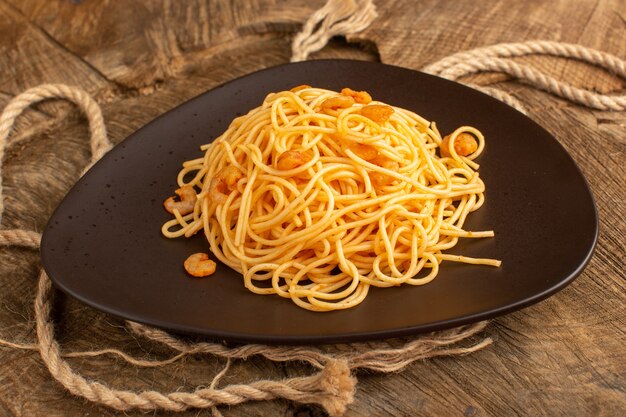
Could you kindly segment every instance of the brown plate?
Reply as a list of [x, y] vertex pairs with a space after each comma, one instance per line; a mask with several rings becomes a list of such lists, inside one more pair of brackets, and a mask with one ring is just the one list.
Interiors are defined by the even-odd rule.
[[[326, 60], [284, 65], [247, 75], [194, 98], [143, 127], [114, 148], [74, 186], [52, 216], [43, 235], [41, 251], [44, 267], [57, 287], [85, 303], [119, 317], [177, 331], [197, 333], [224, 340], [244, 342], [289, 343], [343, 342], [406, 335], [451, 327], [500, 315], [533, 304], [560, 290], [580, 274], [590, 258], [597, 240], [598, 220], [591, 192], [575, 163], [553, 136], [526, 116], [492, 98], [460, 84], [407, 69], [375, 63], [340, 60]], [[462, 241], [450, 253], [502, 259], [502, 268], [444, 263], [436, 280], [422, 287], [403, 286], [385, 289], [373, 288], [364, 303], [350, 310], [314, 314], [276, 296], [256, 296], [245, 289], [241, 275], [220, 264], [215, 275], [205, 279], [188, 278], [181, 265], [190, 253], [209, 250], [202, 236], [169, 240], [160, 235], [160, 226], [169, 218], [161, 203], [176, 189], [175, 179], [183, 161], [201, 156], [199, 146], [222, 134], [233, 118], [259, 105], [267, 93], [287, 89], [301, 83], [336, 90], [346, 86], [370, 92], [376, 99], [410, 109], [435, 122], [443, 133], [462, 125], [472, 125], [483, 131], [488, 144], [478, 163], [487, 188], [485, 206], [469, 216], [466, 226], [471, 230], [495, 230], [496, 238]]]

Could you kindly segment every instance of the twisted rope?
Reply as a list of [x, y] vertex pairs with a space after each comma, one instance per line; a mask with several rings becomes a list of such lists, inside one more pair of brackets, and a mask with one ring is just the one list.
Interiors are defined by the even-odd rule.
[[292, 45], [292, 62], [296, 62], [306, 60], [310, 53], [320, 50], [327, 44], [331, 37], [339, 35], [348, 35], [360, 32], [369, 26], [372, 21], [377, 17], [376, 9], [372, 0], [329, 0], [322, 8], [313, 13], [293, 40]]
[[38, 249], [40, 245], [41, 239], [41, 234], [33, 231], [24, 230], [20, 229], [5, 229], [0, 231], [0, 246], [19, 246], [34, 249]]
[[611, 54], [581, 46], [582, 45], [550, 41], [529, 41], [516, 43], [503, 43], [461, 52], [451, 55], [425, 67], [423, 71], [434, 74], [438, 74], [453, 66], [471, 61], [476, 58], [487, 57], [495, 57], [504, 58], [519, 57], [534, 54], [574, 59], [604, 68], [620, 77], [626, 77], [626, 63], [621, 59]]
[[[457, 80], [470, 74], [487, 71], [493, 71], [505, 73], [533, 87], [543, 90], [581, 105], [600, 110], [622, 111], [626, 109], [626, 95], [609, 95], [596, 93], [569, 85], [528, 66], [520, 64], [505, 58], [518, 57], [533, 54], [568, 58], [578, 60], [602, 68], [611, 73], [622, 78], [626, 79], [626, 61], [607, 53], [590, 49], [579, 45], [546, 41], [530, 41], [521, 43], [506, 43], [489, 46], [455, 54], [423, 68], [423, 71], [429, 73], [453, 80]], [[507, 93], [494, 89], [488, 90], [481, 90], [495, 97], [518, 109], [523, 111], [516, 99]]]
[[104, 405], [120, 410], [140, 409], [145, 410], [161, 409], [173, 411], [181, 411], [191, 408], [206, 408], [218, 405], [233, 405], [252, 400], [267, 400], [277, 398], [283, 398], [299, 402], [319, 404], [332, 416], [341, 415], [353, 400], [356, 379], [350, 375], [350, 371], [346, 361], [341, 359], [329, 360], [321, 371], [311, 376], [292, 378], [281, 381], [262, 380], [243, 385], [230, 385], [222, 389], [204, 388], [189, 392], [177, 392], [163, 393], [155, 391], [144, 391], [137, 393], [130, 391], [113, 389], [98, 382], [87, 380], [72, 370], [69, 364], [61, 358], [59, 345], [54, 338], [51, 316], [52, 296], [52, 284], [43, 270], [40, 276], [35, 304], [36, 326], [40, 353], [51, 375], [73, 394]]
[[523, 82], [558, 96], [588, 107], [600, 110], [604, 110], [623, 111], [626, 107], [626, 96], [611, 96], [592, 92], [566, 84], [540, 72], [528, 66], [523, 65], [504, 59], [492, 57], [485, 57], [481, 58], [476, 58], [469, 63], [459, 64], [449, 68], [440, 74], [442, 77], [455, 80], [463, 76], [478, 72], [487, 71], [496, 71], [505, 73], [519, 79]]
[[[12, 99], [3, 111], [0, 117], [0, 179], [2, 178], [2, 162], [10, 133], [17, 117], [28, 107], [43, 100], [54, 98], [66, 99], [77, 105], [83, 112], [87, 116], [91, 133], [91, 162], [83, 172], [89, 169], [91, 165], [101, 158], [112, 146], [107, 137], [106, 130], [100, 107], [91, 96], [81, 89], [61, 84], [45, 84], [27, 90]], [[1, 224], [4, 209], [2, 184], [0, 180], [0, 222]]]
[[473, 336], [485, 329], [487, 321], [446, 331], [442, 331], [430, 336], [424, 336], [410, 340], [398, 348], [390, 348], [389, 342], [371, 342], [367, 344], [356, 343], [345, 345], [328, 346], [324, 349], [305, 346], [274, 346], [251, 344], [230, 348], [221, 344], [201, 342], [197, 343], [187, 343], [170, 335], [166, 332], [127, 320], [127, 325], [134, 333], [165, 345], [183, 354], [205, 353], [231, 359], [246, 359], [257, 354], [276, 362], [292, 361], [296, 359], [321, 369], [330, 361], [338, 359], [345, 360], [351, 369], [366, 369], [384, 372], [393, 372], [401, 370], [416, 360], [439, 356], [468, 354], [487, 346], [492, 343], [492, 339], [487, 338], [472, 346], [460, 348], [448, 347]]

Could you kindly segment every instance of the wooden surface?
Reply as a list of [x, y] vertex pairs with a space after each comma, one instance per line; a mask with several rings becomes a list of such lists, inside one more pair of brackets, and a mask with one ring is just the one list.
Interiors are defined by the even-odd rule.
[[[493, 346], [467, 357], [441, 358], [415, 364], [398, 374], [359, 373], [358, 393], [346, 416], [485, 416], [489, 415], [620, 416], [626, 411], [625, 241], [624, 202], [626, 115], [587, 110], [493, 74], [473, 78], [508, 90], [528, 106], [530, 116], [556, 136], [576, 160], [594, 192], [600, 217], [600, 236], [596, 252], [583, 274], [564, 290], [540, 304], [494, 320], [485, 332], [496, 340]], [[111, 139], [117, 143], [150, 120], [190, 98], [225, 81], [290, 59], [290, 39], [307, 17], [325, 2], [318, 0], [274, 1], [142, 1], [124, 0], [108, 2], [27, 0], [0, 0], [0, 107], [24, 89], [42, 83], [57, 82], [80, 85], [100, 101]], [[584, 44], [626, 58], [626, 5], [623, 0], [501, 1], [377, 1], [379, 17], [367, 30], [345, 41], [338, 40], [312, 58], [329, 56], [374, 59], [416, 69], [457, 51], [500, 42], [545, 39]], [[44, 103], [21, 118], [4, 162], [6, 207], [2, 226], [41, 230], [55, 206], [77, 178], [88, 157], [86, 120], [65, 103]], [[70, 395], [50, 377], [37, 352], [0, 349], [0, 416], [111, 416], [119, 414]], [[138, 369], [111, 357], [70, 360], [83, 375], [125, 389], [188, 390], [207, 383], [224, 363], [211, 358], [193, 356], [159, 369]], [[171, 352], [128, 334], [120, 321], [62, 296], [57, 300], [58, 336], [65, 351], [118, 347], [135, 356], [166, 359]], [[34, 340], [32, 302], [39, 258], [33, 251], [2, 247], [0, 251], [0, 337], [28, 342]], [[563, 79], [601, 92], [623, 92], [624, 81], [578, 63], [559, 59], [527, 58], [521, 60]], [[265, 377], [280, 378], [310, 371], [299, 364], [275, 364], [259, 358], [237, 363], [222, 384]], [[319, 408], [279, 400], [220, 409], [227, 416], [323, 416]], [[192, 410], [180, 416], [210, 415], [209, 411]]]

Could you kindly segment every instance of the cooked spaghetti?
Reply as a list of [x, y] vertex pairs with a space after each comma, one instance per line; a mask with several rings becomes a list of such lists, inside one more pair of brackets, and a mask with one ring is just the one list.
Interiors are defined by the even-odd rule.
[[456, 245], [460, 238], [481, 238], [494, 236], [493, 231], [467, 231], [462, 228], [468, 215], [483, 206], [485, 186], [477, 171], [479, 166], [474, 160], [484, 149], [485, 142], [482, 133], [473, 127], [462, 126], [443, 139], [434, 124], [408, 110], [373, 101], [367, 93], [344, 89], [341, 93], [300, 85], [292, 90], [268, 94], [261, 106], [233, 120], [228, 129], [212, 143], [202, 146], [204, 157], [184, 162], [177, 179], [180, 201], [169, 198], [164, 205], [175, 217], [163, 225], [162, 232], [168, 238], [189, 237], [203, 230], [213, 255], [221, 262], [242, 274], [246, 288], [257, 294], [275, 294], [290, 299], [299, 306], [314, 311], [326, 311], [354, 307], [365, 299], [371, 286], [384, 287], [427, 284], [435, 278], [443, 261], [499, 266], [501, 262], [491, 259], [479, 259], [444, 253]]

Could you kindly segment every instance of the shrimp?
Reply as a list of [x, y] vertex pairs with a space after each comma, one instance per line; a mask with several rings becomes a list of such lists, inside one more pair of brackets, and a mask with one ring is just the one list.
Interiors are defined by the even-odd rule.
[[360, 111], [361, 115], [362, 115], [379, 124], [382, 124], [389, 120], [389, 119], [394, 112], [394, 110], [391, 106], [385, 105], [379, 105], [375, 104], [373, 105], [369, 105], [362, 107]]
[[312, 159], [311, 156], [305, 153], [297, 151], [290, 151], [283, 152], [278, 158], [277, 163], [277, 168], [280, 170], [290, 170], [298, 167], [308, 162]]
[[336, 110], [340, 108], [346, 108], [350, 107], [355, 104], [355, 100], [351, 97], [343, 96], [337, 97], [332, 97], [328, 99], [321, 103], [321, 110], [328, 109]]
[[[478, 149], [478, 144], [474, 136], [466, 132], [461, 132], [455, 139], [454, 144], [454, 148], [456, 152], [459, 156], [468, 156], [473, 153]], [[444, 138], [440, 145], [441, 157], [451, 157], [449, 146], [451, 135], [449, 135], [444, 137]]]
[[338, 132], [328, 134], [332, 140], [340, 145], [344, 151], [347, 149], [351, 150], [354, 154], [363, 159], [369, 161], [377, 157], [378, 156], [378, 152], [374, 146], [360, 143], [356, 142], [352, 142], [346, 139], [344, 135], [343, 135]]
[[186, 259], [184, 263], [184, 267], [187, 273], [192, 276], [197, 277], [203, 277], [211, 275], [216, 271], [216, 264], [212, 259], [211, 261], [206, 253], [196, 253], [191, 255]]
[[228, 193], [234, 189], [237, 183], [243, 176], [242, 172], [234, 166], [228, 165], [218, 172], [215, 177], [211, 180], [209, 188], [210, 193], [209, 195], [216, 203], [221, 204], [225, 203]]
[[352, 97], [355, 101], [356, 103], [363, 104], [369, 104], [372, 100], [372, 98], [370, 94], [365, 91], [355, 91], [349, 88], [345, 88], [341, 90], [341, 94], [345, 96]]
[[185, 215], [193, 212], [196, 200], [196, 193], [194, 187], [190, 185], [186, 185], [174, 191], [179, 198], [179, 201], [175, 201], [175, 197], [170, 197], [165, 200], [163, 204], [165, 209], [170, 213], [173, 214], [175, 209], [178, 210], [181, 215]]
[[378, 156], [378, 152], [375, 147], [370, 145], [358, 143], [350, 143], [346, 148], [349, 149], [355, 154], [366, 161], [370, 161], [374, 159]]
[[[369, 173], [370, 179], [373, 185], [377, 188], [391, 184], [395, 179], [394, 177], [388, 175], [381, 172], [374, 171]], [[381, 155], [376, 158], [370, 162], [381, 167], [397, 172], [399, 168], [399, 163]]]

